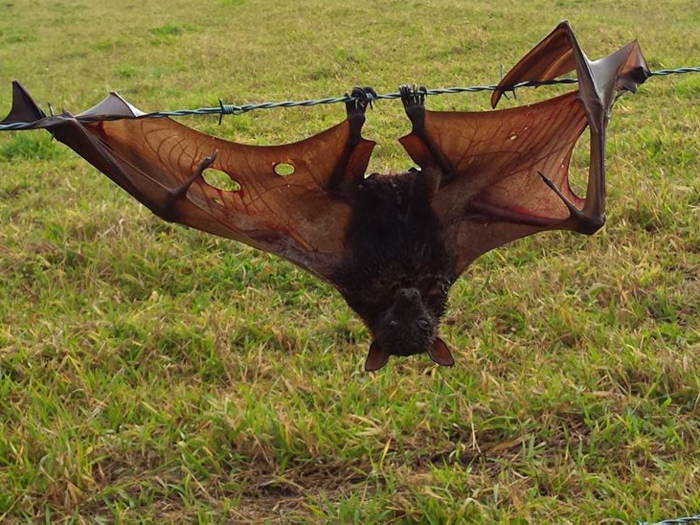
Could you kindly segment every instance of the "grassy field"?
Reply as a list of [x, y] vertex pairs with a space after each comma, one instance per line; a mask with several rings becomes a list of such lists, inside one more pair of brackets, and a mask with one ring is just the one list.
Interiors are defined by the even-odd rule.
[[[209, 521], [275, 520], [568, 522], [658, 520], [700, 511], [700, 75], [649, 80], [637, 95], [625, 97], [615, 108], [608, 146], [608, 224], [594, 238], [554, 232], [526, 239], [479, 259], [454, 288], [442, 337], [455, 349], [456, 367], [438, 370], [426, 357], [396, 360], [374, 376], [362, 372], [369, 334], [335, 291], [290, 265], [241, 245], [162, 222], [44, 132], [0, 133], [0, 520]], [[10, 80], [17, 77], [40, 100], [78, 113], [115, 89], [143, 111], [217, 105], [218, 98], [237, 103], [340, 95], [353, 85], [370, 85], [385, 93], [406, 82], [438, 87], [495, 82], [500, 64], [509, 67], [563, 18], [570, 19], [587, 54], [597, 58], [638, 37], [652, 70], [700, 63], [700, 10], [696, 0], [651, 2], [507, 1], [483, 3], [452, 0], [367, 2], [216, 0], [212, 2], [141, 2], [0, 0], [0, 114], [10, 108]], [[228, 118], [217, 128], [216, 118], [182, 119], [199, 129], [251, 144], [291, 143], [345, 118], [342, 106], [264, 111]], [[404, 170], [410, 163], [395, 140], [410, 129], [398, 102], [381, 102], [370, 112], [364, 135], [379, 142], [370, 170]], [[432, 109], [487, 109], [488, 94], [430, 97]], [[546, 88], [520, 93], [520, 102], [535, 101], [558, 91]], [[585, 155], [576, 154], [574, 183], [585, 179]]]

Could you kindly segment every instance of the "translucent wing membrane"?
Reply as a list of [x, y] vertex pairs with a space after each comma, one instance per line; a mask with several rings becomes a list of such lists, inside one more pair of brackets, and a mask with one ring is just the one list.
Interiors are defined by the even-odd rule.
[[[409, 155], [423, 168], [439, 166], [446, 176], [433, 200], [433, 206], [441, 222], [446, 245], [453, 250], [457, 273], [461, 273], [475, 258], [489, 250], [521, 237], [544, 230], [565, 229], [591, 234], [604, 224], [605, 188], [605, 131], [611, 106], [619, 93], [635, 90], [650, 74], [637, 43], [633, 42], [605, 58], [591, 62], [582, 52], [568, 23], [563, 22], [531, 51], [504, 77], [492, 99], [494, 107], [504, 92], [519, 82], [550, 80], [575, 69], [579, 80], [579, 90], [538, 104], [491, 112], [434, 112], [422, 110], [409, 99], [403, 100], [414, 126], [412, 133], [401, 140]], [[591, 133], [590, 165], [586, 196], [582, 199], [571, 191], [568, 178], [571, 155], [576, 142], [588, 125]]]
[[[313, 137], [293, 144], [267, 147], [243, 145], [206, 135], [167, 118], [139, 118], [143, 113], [114, 93], [97, 106], [75, 117], [68, 114], [47, 117], [19, 84], [15, 83], [12, 111], [4, 122], [33, 119], [35, 129], [47, 129], [58, 140], [66, 144], [159, 216], [214, 234], [238, 240], [285, 258], [326, 279], [330, 279], [341, 260], [344, 237], [352, 206], [337, 190], [347, 178], [362, 178], [374, 144], [360, 138], [347, 120]], [[201, 173], [210, 167], [226, 174], [240, 187], [239, 191], [225, 191], [208, 185]], [[285, 177], [279, 175], [275, 168], [281, 164], [293, 166], [293, 174]]]

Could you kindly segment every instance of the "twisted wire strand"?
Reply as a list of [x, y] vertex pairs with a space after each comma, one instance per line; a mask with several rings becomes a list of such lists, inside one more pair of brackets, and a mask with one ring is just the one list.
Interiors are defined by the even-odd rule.
[[636, 525], [682, 525], [686, 524], [700, 521], [700, 514], [692, 516], [682, 517], [655, 522], [646, 522], [638, 521]]
[[[210, 115], [217, 115], [221, 118], [225, 115], [236, 115], [246, 113], [253, 110], [298, 107], [310, 107], [329, 104], [345, 103], [356, 99], [346, 94], [340, 97], [330, 97], [308, 100], [254, 103], [241, 105], [225, 104], [220, 100], [219, 106], [190, 109], [150, 112], [136, 118], [159, 118]], [[498, 84], [476, 86], [441, 88], [427, 90], [426, 95], [431, 96], [446, 94], [469, 93], [488, 91], [494, 91], [498, 88]], [[506, 88], [505, 92], [515, 92], [516, 89], [561, 84], [574, 84], [579, 81], [573, 77], [546, 81], [528, 81], [515, 84]], [[665, 77], [671, 75], [693, 73], [700, 73], [700, 66], [694, 66], [652, 71], [649, 76]], [[0, 124], [0, 131], [13, 131], [27, 129], [31, 129], [33, 123], [23, 122], [15, 122], [11, 123]], [[385, 94], [379, 94], [375, 97], [370, 96], [372, 101], [377, 100], [389, 100], [400, 98], [400, 93], [394, 92]], [[84, 121], [103, 120], [116, 120], [130, 117], [113, 116], [109, 117], [80, 118]]]

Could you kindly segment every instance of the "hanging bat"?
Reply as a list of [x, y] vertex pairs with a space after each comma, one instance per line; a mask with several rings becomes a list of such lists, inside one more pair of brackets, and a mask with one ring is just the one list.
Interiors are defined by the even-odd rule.
[[[578, 77], [578, 90], [533, 105], [483, 112], [437, 112], [424, 109], [425, 89], [400, 88], [402, 101], [413, 131], [399, 140], [419, 168], [392, 175], [365, 174], [374, 143], [361, 137], [366, 108], [375, 93], [369, 88], [356, 88], [346, 105], [347, 119], [317, 135], [292, 144], [273, 146], [248, 146], [209, 136], [166, 118], [148, 117], [115, 93], [81, 115], [46, 115], [19, 83], [13, 84], [13, 106], [3, 124], [30, 122], [33, 129], [46, 129], [163, 219], [242, 242], [284, 258], [334, 286], [368, 327], [373, 338], [365, 365], [367, 371], [382, 369], [390, 357], [426, 353], [439, 365], [451, 366], [455, 360], [437, 332], [451, 285], [479, 255], [522, 237], [547, 230], [569, 230], [592, 235], [605, 221], [605, 133], [611, 107], [619, 94], [636, 89], [650, 74], [636, 41], [597, 61], [588, 60], [566, 20], [536, 46], [502, 79], [491, 100], [493, 109], [503, 94], [522, 81], [548, 81], [575, 70]], [[587, 126], [590, 130], [590, 163], [586, 199], [577, 197], [569, 187], [568, 172], [573, 147]], [[233, 192], [209, 186], [202, 174], [209, 168], [223, 172], [239, 185]], [[275, 171], [280, 164], [292, 165], [294, 173], [283, 177]]]

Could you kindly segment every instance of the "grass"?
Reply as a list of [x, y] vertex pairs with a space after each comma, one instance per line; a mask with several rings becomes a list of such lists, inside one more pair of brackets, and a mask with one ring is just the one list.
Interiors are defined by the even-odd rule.
[[[375, 376], [360, 371], [369, 341], [366, 330], [333, 290], [288, 264], [238, 244], [161, 222], [68, 150], [40, 133], [0, 134], [0, 516], [15, 521], [240, 521], [251, 520], [561, 522], [656, 520], [700, 512], [700, 153], [699, 76], [652, 79], [615, 107], [608, 146], [608, 224], [594, 238], [556, 233], [526, 239], [479, 259], [453, 290], [443, 336], [455, 350], [457, 367], [439, 370], [424, 358], [396, 360]], [[490, 83], [562, 19], [570, 18], [587, 53], [596, 58], [638, 37], [652, 68], [697, 65], [700, 36], [692, 1], [584, 3], [570, 0], [484, 3], [456, 1], [326, 2], [236, 1], [141, 3], [138, 9], [113, 2], [34, 2], [31, 9], [13, 0], [0, 4], [0, 108], [9, 109], [10, 79], [19, 78], [38, 99], [77, 113], [115, 89], [143, 110], [215, 105], [218, 98], [238, 103], [337, 95], [356, 85], [370, 85], [384, 93], [405, 82], [441, 86]], [[343, 118], [343, 108], [337, 107], [265, 111], [224, 119], [186, 119], [187, 124], [246, 143], [265, 144], [299, 140]], [[410, 162], [394, 140], [409, 129], [399, 104], [385, 102], [370, 113], [364, 135], [381, 141], [370, 170], [405, 169]], [[428, 106], [439, 109], [486, 109], [488, 94], [432, 97]], [[519, 93], [527, 103], [557, 91], [545, 88]], [[576, 155], [574, 183], [584, 181], [585, 158]]]

